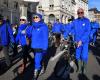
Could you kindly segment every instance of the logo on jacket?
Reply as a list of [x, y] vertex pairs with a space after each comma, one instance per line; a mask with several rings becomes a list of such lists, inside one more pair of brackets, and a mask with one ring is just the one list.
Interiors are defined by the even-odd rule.
[[81, 24], [84, 26], [85, 26], [85, 23]]
[[39, 31], [41, 29], [38, 28], [37, 30]]

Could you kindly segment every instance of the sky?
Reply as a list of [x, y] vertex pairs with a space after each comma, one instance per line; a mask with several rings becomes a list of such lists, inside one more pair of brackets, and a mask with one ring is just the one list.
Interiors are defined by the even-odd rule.
[[89, 9], [92, 8], [96, 7], [100, 12], [100, 0], [88, 0], [89, 2]]

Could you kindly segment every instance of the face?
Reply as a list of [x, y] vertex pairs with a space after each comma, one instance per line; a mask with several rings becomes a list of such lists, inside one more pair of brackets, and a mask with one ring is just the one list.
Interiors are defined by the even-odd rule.
[[24, 19], [20, 19], [20, 24], [25, 24], [26, 22], [26, 20]]
[[33, 19], [34, 22], [39, 22], [41, 20], [39, 16], [34, 16]]
[[79, 18], [85, 17], [84, 16], [84, 10], [82, 9], [78, 9], [77, 14]]

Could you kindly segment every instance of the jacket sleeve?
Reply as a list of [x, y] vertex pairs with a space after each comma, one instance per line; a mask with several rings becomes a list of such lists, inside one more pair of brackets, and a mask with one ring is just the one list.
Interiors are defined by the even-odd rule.
[[29, 39], [32, 35], [32, 32], [33, 28], [34, 27], [30, 26], [26, 29], [26, 35]]
[[83, 43], [87, 41], [88, 40], [89, 40], [90, 35], [91, 31], [91, 27], [90, 22], [91, 21], [87, 20], [85, 28], [84, 33], [81, 39]]
[[68, 30], [66, 27], [68, 26], [66, 25], [64, 25], [64, 30], [63, 35], [64, 39], [67, 39], [69, 31]]
[[15, 43], [15, 42], [13, 34], [13, 30], [12, 30], [10, 25], [6, 26], [8, 27], [8, 31], [10, 39], [11, 42], [14, 43]]
[[17, 35], [15, 39], [16, 44], [18, 44], [19, 38], [20, 33], [19, 35], [19, 28], [18, 31]]
[[75, 34], [74, 23], [73, 21], [72, 23], [69, 23], [71, 24], [67, 26], [67, 25], [64, 27], [70, 27], [67, 29], [65, 28], [63, 36], [64, 36], [64, 39], [67, 39], [69, 34], [74, 35]]
[[96, 29], [100, 28], [99, 22], [98, 24], [96, 21], [94, 26]]
[[43, 31], [43, 35], [44, 37], [43, 36], [44, 40], [43, 38], [44, 41], [43, 50], [47, 50], [48, 46], [48, 37], [49, 33], [48, 32], [48, 28], [46, 24], [43, 26], [45, 26]]

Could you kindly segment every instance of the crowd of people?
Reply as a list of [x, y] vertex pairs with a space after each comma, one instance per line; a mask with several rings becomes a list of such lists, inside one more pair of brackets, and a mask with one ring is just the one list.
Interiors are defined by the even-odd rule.
[[60, 41], [63, 40], [67, 40], [69, 35], [71, 35], [73, 36], [73, 40], [76, 45], [76, 48], [75, 57], [78, 63], [78, 72], [80, 73], [82, 72], [82, 68], [84, 68], [83, 70], [84, 74], [86, 71], [86, 67], [88, 60], [88, 54], [89, 56], [88, 50], [89, 52], [88, 47], [91, 42], [92, 47], [93, 46], [95, 46], [96, 38], [99, 27], [99, 23], [94, 19], [90, 21], [89, 19], [84, 16], [84, 10], [81, 8], [80, 7], [77, 11], [78, 18], [77, 19], [71, 18], [73, 19], [68, 19], [68, 23], [66, 24], [64, 24], [59, 21], [59, 19], [56, 19], [56, 20], [53, 24], [49, 23], [48, 25], [43, 21], [42, 16], [41, 14], [37, 13], [32, 15], [32, 23], [30, 26], [27, 22], [27, 18], [25, 16], [21, 16], [20, 19], [20, 24], [19, 26], [15, 24], [11, 25], [10, 23], [7, 23], [7, 21], [3, 20], [3, 16], [0, 15], [0, 53], [2, 50], [5, 57], [6, 63], [8, 67], [11, 66], [11, 61], [8, 52], [9, 47], [8, 49], [9, 43], [13, 50], [13, 56], [15, 56], [19, 53], [18, 52], [17, 46], [21, 44], [22, 50], [23, 55], [21, 56], [22, 58], [22, 63], [21, 67], [20, 72], [23, 73], [26, 67], [27, 62], [27, 58], [29, 58], [30, 61], [32, 61], [30, 56], [29, 53], [30, 48], [34, 55], [35, 68], [34, 71], [34, 80], [36, 80], [43, 67], [42, 64], [43, 57], [47, 54], [47, 50], [49, 46], [49, 35], [54, 36], [55, 36], [55, 47], [59, 47], [60, 45]]

